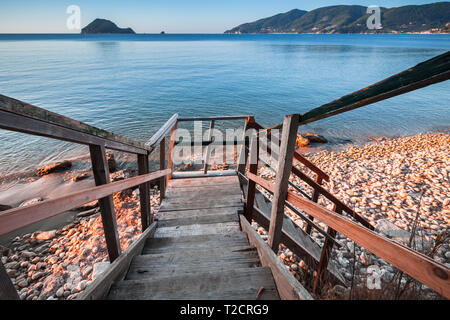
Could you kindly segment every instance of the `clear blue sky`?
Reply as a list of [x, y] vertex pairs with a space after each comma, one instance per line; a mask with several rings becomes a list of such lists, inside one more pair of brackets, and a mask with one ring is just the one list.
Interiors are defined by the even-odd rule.
[[313, 1], [293, 0], [180, 0], [71, 0], [0, 0], [0, 33], [65, 33], [70, 32], [66, 26], [67, 15], [66, 8], [70, 5], [78, 5], [81, 9], [81, 22], [82, 28], [96, 18], [104, 18], [114, 21], [120, 27], [132, 27], [137, 33], [158, 33], [163, 30], [170, 33], [221, 33], [235, 26], [296, 8], [306, 10], [310, 10], [320, 7], [339, 4], [378, 5], [384, 7], [394, 7], [406, 5], [431, 3], [437, 1], [403, 0], [374, 0], [366, 1], [332, 0], [319, 0]]

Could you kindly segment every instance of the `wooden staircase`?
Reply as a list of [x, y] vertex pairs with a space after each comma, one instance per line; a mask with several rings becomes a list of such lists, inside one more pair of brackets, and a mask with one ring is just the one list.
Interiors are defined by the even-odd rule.
[[270, 268], [261, 266], [259, 254], [255, 247], [249, 244], [247, 234], [241, 231], [239, 213], [243, 207], [242, 196], [237, 176], [200, 178], [169, 180], [166, 197], [156, 218], [158, 225], [153, 237], [147, 239], [141, 254], [133, 258], [124, 280], [114, 283], [106, 299], [165, 299], [212, 299], [216, 300], [233, 299], [253, 300], [258, 299], [280, 299]]

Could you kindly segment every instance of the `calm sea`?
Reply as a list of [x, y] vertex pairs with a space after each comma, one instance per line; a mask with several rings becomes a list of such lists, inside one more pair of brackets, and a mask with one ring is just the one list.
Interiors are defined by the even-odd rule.
[[[450, 35], [0, 35], [0, 93], [76, 119], [144, 142], [174, 113], [184, 116], [201, 116], [247, 114], [255, 115], [257, 121], [266, 126], [278, 124], [286, 113], [301, 113], [392, 75], [429, 58], [450, 50]], [[435, 85], [385, 101], [311, 124], [302, 129], [319, 133], [338, 143], [341, 138], [363, 143], [371, 136], [402, 136], [448, 127], [450, 123], [450, 82]], [[0, 130], [0, 176], [29, 169], [42, 164], [87, 153], [87, 147], [27, 135]]]

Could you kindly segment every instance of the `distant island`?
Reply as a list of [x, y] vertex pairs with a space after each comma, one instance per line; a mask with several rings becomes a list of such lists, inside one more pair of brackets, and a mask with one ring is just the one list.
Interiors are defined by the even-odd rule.
[[245, 33], [306, 33], [310, 34], [331, 33], [450, 33], [450, 2], [438, 2], [436, 3], [421, 5], [411, 5], [394, 8], [381, 8], [381, 19], [382, 29], [376, 30], [371, 30], [367, 28], [366, 22], [370, 15], [366, 13], [367, 7], [356, 5], [341, 5], [324, 7], [309, 11], [295, 9], [285, 13], [281, 13], [274, 16], [243, 24], [225, 32], [234, 34]]
[[108, 20], [104, 19], [96, 19], [84, 28], [82, 29], [81, 33], [84, 34], [135, 34], [135, 32], [130, 28], [120, 28], [114, 23]]

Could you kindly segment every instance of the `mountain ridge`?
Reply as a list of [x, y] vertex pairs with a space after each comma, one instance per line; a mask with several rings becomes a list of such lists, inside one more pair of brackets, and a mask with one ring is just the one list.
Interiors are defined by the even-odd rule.
[[295, 9], [269, 17], [260, 19], [254, 22], [244, 23], [223, 33], [449, 33], [450, 27], [450, 2], [437, 2], [435, 3], [420, 5], [409, 5], [400, 7], [388, 8], [380, 7], [382, 29], [368, 29], [366, 22], [370, 15], [366, 13], [367, 7], [356, 5], [339, 5], [323, 7], [309, 11]]

